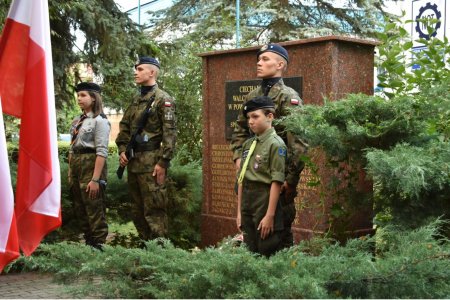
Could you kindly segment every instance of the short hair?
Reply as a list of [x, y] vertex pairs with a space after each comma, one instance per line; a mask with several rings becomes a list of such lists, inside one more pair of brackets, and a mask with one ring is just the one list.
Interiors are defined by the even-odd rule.
[[270, 113], [272, 113], [274, 117], [276, 116], [275, 109], [276, 108], [263, 108], [262, 110], [265, 116], [266, 114], [266, 116]]

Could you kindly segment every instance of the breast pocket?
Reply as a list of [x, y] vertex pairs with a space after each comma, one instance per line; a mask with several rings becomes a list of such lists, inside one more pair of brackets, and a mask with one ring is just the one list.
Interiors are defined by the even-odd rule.
[[86, 143], [92, 142], [94, 139], [94, 128], [92, 127], [86, 127], [88, 128], [83, 128], [81, 131], [81, 140]]
[[157, 112], [152, 109], [152, 110], [149, 114], [146, 127], [147, 128], [149, 132], [154, 132], [158, 130], [161, 126], [160, 125], [160, 120], [159, 120]]
[[269, 152], [266, 150], [265, 150], [260, 153], [259, 166], [259, 170], [257, 171], [264, 173], [268, 172], [268, 171], [270, 168], [270, 161]]

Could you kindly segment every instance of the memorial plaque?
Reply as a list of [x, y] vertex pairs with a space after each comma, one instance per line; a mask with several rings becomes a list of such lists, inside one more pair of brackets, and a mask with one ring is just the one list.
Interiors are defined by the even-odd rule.
[[[201, 54], [203, 62], [203, 197], [201, 233], [203, 246], [213, 245], [227, 237], [238, 234], [236, 223], [236, 207], [237, 197], [234, 193], [234, 185], [236, 178], [236, 172], [229, 145], [233, 127], [244, 102], [244, 96], [259, 85], [260, 80], [253, 80], [256, 76], [256, 54], [260, 47], [256, 47], [218, 51]], [[290, 57], [288, 68], [283, 77], [285, 84], [297, 90], [305, 104], [322, 105], [325, 97], [332, 101], [340, 99], [350, 93], [373, 94], [374, 49], [376, 42], [343, 37], [331, 36], [282, 43]], [[298, 187], [298, 196], [295, 201], [297, 209], [297, 216], [292, 228], [296, 242], [310, 238], [314, 235], [333, 231], [330, 211], [333, 205], [344, 204], [346, 200], [339, 199], [339, 194], [346, 189], [346, 184], [360, 187], [359, 193], [371, 193], [371, 183], [366, 181], [362, 170], [356, 181], [349, 183], [343, 175], [328, 165], [324, 153], [319, 149], [310, 149], [308, 156], [314, 164], [305, 168], [301, 175]], [[371, 204], [358, 210], [357, 214], [348, 218], [343, 229], [351, 233], [363, 234], [371, 231]], [[337, 179], [344, 183], [338, 187], [332, 186]], [[358, 174], [358, 169], [353, 169], [352, 174]]]
[[229, 145], [224, 145], [214, 144], [212, 147], [212, 161], [211, 172], [212, 178], [211, 209], [211, 213], [214, 214], [228, 216], [236, 214], [236, 198], [233, 187], [234, 186], [236, 173], [230, 166], [230, 162], [232, 161], [232, 154], [229, 148]]
[[[242, 112], [242, 108], [247, 94], [257, 88], [261, 84], [261, 80], [259, 79], [257, 80], [226, 81], [225, 86], [225, 136], [227, 140], [231, 140], [234, 129], [236, 125], [236, 121], [238, 117], [238, 114]], [[284, 84], [292, 88], [302, 97], [302, 77], [287, 77], [283, 79]]]

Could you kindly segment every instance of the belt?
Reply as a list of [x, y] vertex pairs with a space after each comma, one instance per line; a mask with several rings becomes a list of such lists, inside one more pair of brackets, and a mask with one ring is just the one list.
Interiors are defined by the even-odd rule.
[[91, 154], [89, 153], [95, 154], [96, 152], [96, 150], [91, 148], [83, 148], [79, 149], [74, 149], [72, 150], [74, 154]]
[[146, 143], [141, 144], [136, 146], [134, 150], [134, 152], [140, 152], [153, 151], [159, 149], [160, 147], [161, 142], [159, 141], [151, 141], [151, 140]]

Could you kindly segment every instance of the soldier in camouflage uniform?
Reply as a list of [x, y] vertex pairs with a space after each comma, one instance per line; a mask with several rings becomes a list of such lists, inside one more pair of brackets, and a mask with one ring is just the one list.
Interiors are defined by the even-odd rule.
[[110, 130], [110, 124], [103, 113], [101, 91], [99, 86], [93, 83], [83, 82], [76, 86], [78, 104], [83, 111], [82, 115], [74, 119], [71, 128], [71, 146], [69, 152], [69, 181], [75, 212], [83, 232], [86, 244], [101, 250], [108, 233], [108, 228], [105, 215], [105, 192], [107, 171], [106, 160], [108, 153], [108, 145]]
[[[127, 166], [129, 190], [133, 200], [132, 213], [135, 226], [141, 239], [148, 240], [166, 236], [168, 230], [167, 209], [168, 200], [166, 191], [165, 180], [168, 167], [174, 152], [176, 137], [175, 102], [169, 94], [159, 88], [156, 82], [160, 68], [159, 62], [151, 57], [141, 57], [135, 66], [135, 82], [141, 86], [140, 95], [136, 95], [132, 103], [126, 110], [120, 124], [120, 131], [116, 139], [119, 153], [119, 161], [121, 166]], [[141, 133], [136, 138], [137, 146], [134, 150], [134, 158], [128, 159], [124, 153], [132, 135], [138, 126], [139, 120], [149, 101], [152, 101], [150, 114]]]
[[[273, 101], [275, 105], [275, 117], [277, 118], [285, 116], [289, 113], [287, 107], [302, 105], [302, 101], [296, 91], [284, 84], [282, 75], [287, 68], [288, 60], [289, 60], [287, 51], [281, 46], [277, 44], [269, 44], [262, 47], [257, 54], [257, 77], [263, 79], [260, 86], [251, 92], [246, 96], [246, 100], [259, 96], [265, 95], [270, 97]], [[302, 141], [291, 133], [286, 131], [283, 126], [276, 124], [274, 127], [277, 133], [283, 140], [287, 146], [288, 152], [285, 182], [282, 187], [280, 198], [280, 202], [283, 208], [284, 218], [284, 224], [283, 243], [284, 247], [289, 247], [293, 245], [293, 238], [291, 227], [295, 219], [296, 213], [294, 200], [297, 194], [296, 188], [298, 184], [300, 174], [303, 169], [304, 164], [299, 157], [306, 152], [307, 144]], [[239, 115], [236, 126], [234, 130], [231, 142], [231, 149], [233, 152], [233, 159], [238, 171], [240, 164], [240, 157], [242, 153], [242, 145], [251, 135], [247, 122], [243, 115]]]

